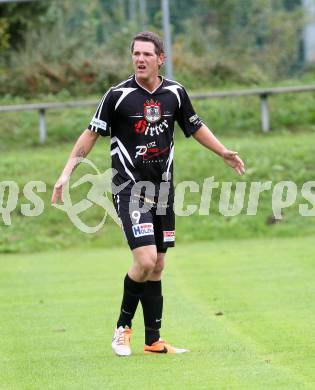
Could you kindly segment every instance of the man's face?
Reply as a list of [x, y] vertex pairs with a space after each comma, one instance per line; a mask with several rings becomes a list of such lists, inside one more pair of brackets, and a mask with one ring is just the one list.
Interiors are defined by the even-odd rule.
[[155, 48], [153, 43], [151, 42], [135, 41], [132, 56], [133, 64], [135, 72], [137, 79], [141, 79], [146, 81], [151, 79], [153, 77], [158, 75], [159, 71], [159, 66], [163, 65], [164, 56], [162, 53], [159, 57], [155, 52]]

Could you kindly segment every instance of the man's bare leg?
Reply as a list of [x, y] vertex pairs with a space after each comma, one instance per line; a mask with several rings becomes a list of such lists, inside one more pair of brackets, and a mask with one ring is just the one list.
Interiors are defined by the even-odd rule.
[[155, 245], [150, 245], [144, 246], [132, 250], [133, 258], [133, 264], [128, 272], [129, 277], [133, 280], [137, 282], [143, 282], [147, 281], [155, 270], [157, 265], [158, 257], [157, 251]]

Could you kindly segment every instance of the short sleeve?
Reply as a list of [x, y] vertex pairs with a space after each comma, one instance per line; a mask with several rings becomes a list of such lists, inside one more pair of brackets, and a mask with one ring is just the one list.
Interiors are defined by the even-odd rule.
[[199, 117], [195, 112], [189, 97], [185, 89], [181, 87], [179, 91], [180, 99], [180, 105], [177, 112], [176, 119], [179, 125], [183, 131], [186, 137], [189, 137], [197, 131], [201, 127], [203, 123]]
[[110, 131], [111, 121], [113, 111], [112, 106], [112, 91], [110, 88], [105, 94], [101, 100], [95, 113], [88, 127], [88, 129], [99, 134], [103, 136], [110, 136]]

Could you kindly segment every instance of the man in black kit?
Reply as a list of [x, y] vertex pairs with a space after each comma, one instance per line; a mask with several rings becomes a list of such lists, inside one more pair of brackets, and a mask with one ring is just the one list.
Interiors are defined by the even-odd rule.
[[127, 356], [131, 354], [130, 341], [132, 330], [132, 322], [139, 300], [142, 304], [145, 328], [145, 353], [182, 353], [188, 350], [173, 347], [160, 338], [160, 332], [163, 303], [161, 280], [167, 248], [175, 245], [175, 220], [173, 208], [174, 195], [172, 177], [174, 149], [173, 135], [175, 120], [179, 125], [186, 137], [192, 136], [201, 144], [217, 154], [240, 175], [244, 173], [244, 164], [236, 152], [226, 149], [195, 113], [187, 93], [181, 84], [158, 75], [165, 58], [162, 40], [150, 31], [135, 35], [131, 46], [132, 58], [135, 74], [116, 86], [110, 88], [103, 97], [90, 124], [77, 141], [66, 165], [54, 188], [52, 203], [62, 200], [62, 188], [68, 181], [72, 172], [81, 158], [87, 156], [100, 135], [111, 137], [111, 146], [112, 166], [117, 172], [113, 178], [113, 186], [123, 188], [119, 193], [113, 195], [114, 204], [118, 215], [121, 220], [125, 235], [133, 255], [133, 263], [125, 277], [122, 304], [112, 343], [113, 351], [120, 356]]

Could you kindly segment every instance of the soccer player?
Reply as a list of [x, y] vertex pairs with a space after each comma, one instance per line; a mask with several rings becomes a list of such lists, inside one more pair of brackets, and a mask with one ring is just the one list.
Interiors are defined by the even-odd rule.
[[108, 90], [103, 97], [88, 127], [77, 140], [66, 165], [53, 190], [52, 203], [62, 200], [62, 188], [68, 181], [72, 172], [81, 158], [87, 156], [100, 135], [111, 137], [111, 146], [112, 166], [117, 172], [113, 177], [113, 186], [124, 188], [118, 193], [113, 192], [113, 201], [133, 256], [133, 262], [124, 279], [124, 286], [121, 307], [111, 347], [117, 355], [126, 356], [131, 354], [130, 340], [132, 333], [132, 320], [140, 300], [143, 311], [145, 330], [144, 353], [182, 353], [188, 350], [176, 348], [166, 342], [160, 337], [163, 303], [161, 277], [164, 266], [167, 249], [175, 245], [175, 221], [173, 207], [174, 194], [173, 185], [174, 123], [178, 123], [186, 137], [193, 136], [198, 142], [218, 155], [240, 175], [244, 173], [244, 164], [236, 152], [227, 149], [212, 133], [195, 112], [186, 91], [182, 85], [159, 75], [159, 70], [165, 59], [163, 43], [158, 36], [150, 32], [143, 32], [136, 35], [132, 40], [131, 49], [134, 74], [126, 80]]

